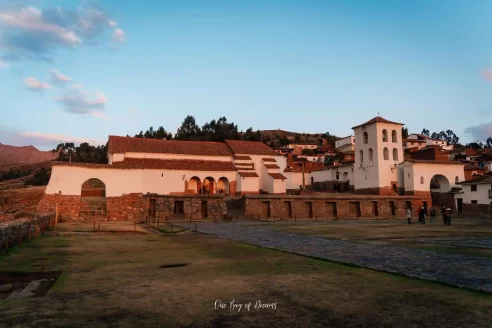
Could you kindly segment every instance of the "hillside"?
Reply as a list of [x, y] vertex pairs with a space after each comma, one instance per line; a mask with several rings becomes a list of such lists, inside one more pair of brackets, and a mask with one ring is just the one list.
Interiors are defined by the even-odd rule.
[[32, 146], [26, 146], [18, 147], [14, 146], [6, 145], [0, 143], [0, 167], [2, 167], [20, 164], [27, 164], [44, 162], [52, 160], [56, 158], [57, 154], [50, 151], [41, 151]]

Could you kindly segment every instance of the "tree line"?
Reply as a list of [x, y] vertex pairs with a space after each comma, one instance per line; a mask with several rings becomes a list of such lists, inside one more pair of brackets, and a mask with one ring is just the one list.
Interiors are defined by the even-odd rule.
[[424, 128], [421, 133], [423, 135], [431, 138], [437, 140], [447, 141], [448, 144], [457, 145], [455, 146], [462, 147], [464, 146], [475, 149], [492, 148], [492, 137], [489, 137], [483, 141], [474, 142], [464, 145], [459, 142], [460, 138], [451, 130], [430, 133], [429, 129]]

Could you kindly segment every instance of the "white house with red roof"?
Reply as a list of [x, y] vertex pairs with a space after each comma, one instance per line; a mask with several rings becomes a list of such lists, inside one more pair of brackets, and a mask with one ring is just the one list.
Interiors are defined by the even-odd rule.
[[175, 195], [211, 194], [234, 195], [266, 193], [273, 194], [284, 194], [286, 190], [286, 178], [282, 173], [286, 166], [286, 158], [261, 142], [230, 140], [223, 142], [215, 142], [163, 140], [110, 136], [108, 143], [108, 164], [98, 164], [57, 162], [53, 163], [51, 179], [46, 189], [46, 194], [81, 195], [83, 183], [91, 179], [101, 180], [105, 186], [105, 196], [112, 197], [135, 193], [144, 194]]

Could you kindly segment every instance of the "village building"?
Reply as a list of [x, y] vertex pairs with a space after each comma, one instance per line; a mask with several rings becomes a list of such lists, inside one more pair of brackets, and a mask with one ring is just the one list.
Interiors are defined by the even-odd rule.
[[415, 147], [422, 148], [426, 146], [438, 146], [445, 150], [451, 150], [453, 149], [453, 145], [448, 145], [448, 142], [444, 140], [434, 139], [424, 135], [412, 133], [407, 136], [405, 144], [405, 148], [411, 148]]
[[460, 182], [459, 183], [462, 187], [461, 191], [454, 194], [454, 196], [458, 213], [468, 216], [485, 216], [492, 217], [492, 173], [489, 173], [482, 176], [477, 176], [472, 179]]
[[353, 152], [355, 149], [355, 137], [353, 136], [348, 136], [346, 137], [337, 139], [335, 142], [335, 147], [337, 151], [342, 153], [347, 152]]

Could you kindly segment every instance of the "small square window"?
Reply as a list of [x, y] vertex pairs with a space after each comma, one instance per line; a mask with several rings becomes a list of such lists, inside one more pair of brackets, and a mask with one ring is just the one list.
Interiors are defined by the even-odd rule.
[[477, 204], [477, 200], [471, 200], [472, 205], [473, 204]]
[[477, 190], [477, 185], [471, 185], [471, 190], [472, 192], [476, 192]]

